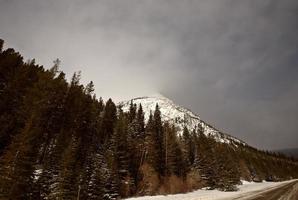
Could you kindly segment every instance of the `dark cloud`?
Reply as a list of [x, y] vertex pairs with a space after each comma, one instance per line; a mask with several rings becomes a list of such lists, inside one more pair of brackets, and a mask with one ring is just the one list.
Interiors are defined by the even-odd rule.
[[49, 67], [54, 59], [58, 57], [62, 60], [63, 70], [70, 74], [78, 70], [83, 70], [83, 82], [90, 80], [95, 81], [97, 96], [110, 97], [119, 100], [159, 92], [200, 114], [202, 118], [219, 128], [246, 141], [254, 146], [272, 149], [290, 147], [297, 147], [298, 137], [297, 129], [298, 113], [298, 2], [294, 0], [254, 0], [250, 1], [228, 0], [188, 0], [184, 1], [176, 0], [149, 0], [145, 1], [135, 0], [119, 1], [99, 0], [63, 0], [59, 1], [49, 0], [0, 0], [0, 37], [6, 40], [6, 45], [16, 48], [27, 58], [36, 58], [37, 62]]

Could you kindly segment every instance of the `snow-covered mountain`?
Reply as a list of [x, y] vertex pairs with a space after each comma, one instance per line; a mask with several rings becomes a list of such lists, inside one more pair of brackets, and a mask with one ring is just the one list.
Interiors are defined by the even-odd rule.
[[210, 125], [201, 120], [199, 116], [191, 111], [176, 104], [169, 99], [159, 94], [155, 95], [135, 98], [127, 101], [123, 101], [118, 104], [122, 107], [123, 111], [128, 111], [130, 106], [131, 100], [133, 103], [138, 105], [141, 104], [145, 114], [145, 120], [147, 121], [149, 117], [150, 111], [154, 112], [157, 103], [160, 108], [162, 120], [167, 121], [176, 125], [179, 134], [181, 134], [185, 125], [190, 131], [197, 128], [198, 124], [201, 124], [204, 130], [204, 134], [211, 137], [214, 137], [216, 141], [226, 143], [232, 144], [236, 145], [240, 143], [246, 145], [243, 141], [229, 135], [221, 132]]

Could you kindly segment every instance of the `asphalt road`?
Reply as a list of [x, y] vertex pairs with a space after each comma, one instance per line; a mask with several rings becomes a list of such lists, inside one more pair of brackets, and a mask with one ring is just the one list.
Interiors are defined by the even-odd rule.
[[251, 193], [251, 194], [236, 198], [233, 200], [298, 200], [298, 181], [294, 181], [296, 182], [292, 182], [285, 185], [280, 186], [280, 187], [264, 191], [254, 192], [256, 193]]

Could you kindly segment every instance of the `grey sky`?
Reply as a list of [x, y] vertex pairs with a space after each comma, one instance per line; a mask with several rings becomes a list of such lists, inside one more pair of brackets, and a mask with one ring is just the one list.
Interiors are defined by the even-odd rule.
[[70, 76], [75, 71], [81, 70], [84, 84], [91, 79], [95, 82], [97, 96], [112, 97], [116, 101], [159, 92], [196, 112], [205, 120], [219, 129], [229, 133], [259, 148], [272, 149], [298, 146], [298, 1], [294, 0], [189, 0], [113, 0], [55, 0], [0, 0], [0, 38], [4, 39], [7, 47], [12, 47], [21, 52], [25, 58], [36, 58], [37, 62], [47, 67], [51, 66], [54, 59], [59, 57], [62, 61], [62, 69]]

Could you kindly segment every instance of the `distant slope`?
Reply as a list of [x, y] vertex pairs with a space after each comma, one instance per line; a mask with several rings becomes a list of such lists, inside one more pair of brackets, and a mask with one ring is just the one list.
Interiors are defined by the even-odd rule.
[[240, 144], [247, 145], [244, 142], [234, 137], [227, 134], [221, 132], [207, 123], [201, 120], [199, 116], [191, 111], [176, 104], [169, 99], [159, 94], [152, 96], [140, 97], [118, 103], [122, 106], [123, 111], [128, 111], [132, 100], [134, 104], [140, 105], [138, 104], [142, 105], [145, 115], [145, 120], [148, 120], [151, 111], [153, 112], [157, 103], [160, 108], [161, 113], [163, 121], [168, 121], [175, 124], [178, 130], [178, 134], [182, 134], [183, 129], [185, 125], [190, 131], [191, 131], [197, 128], [198, 124], [201, 124], [204, 130], [205, 135], [214, 137], [216, 141], [224, 143], [234, 144], [235, 145]]
[[275, 151], [278, 152], [285, 154], [287, 156], [293, 157], [298, 159], [298, 148], [291, 148], [287, 149], [283, 149], [277, 150]]

